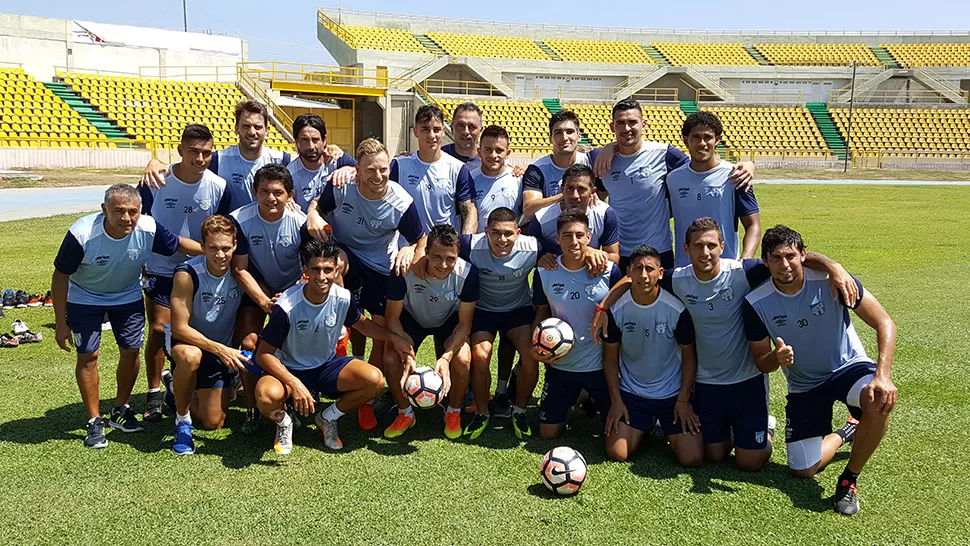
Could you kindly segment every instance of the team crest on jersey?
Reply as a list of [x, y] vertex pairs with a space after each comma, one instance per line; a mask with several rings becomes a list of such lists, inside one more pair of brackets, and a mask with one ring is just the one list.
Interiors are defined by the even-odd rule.
[[710, 186], [705, 189], [705, 194], [710, 197], [714, 198], [718, 198], [722, 197], [724, 190], [723, 186]]
[[643, 166], [639, 167], [632, 171], [630, 176], [631, 182], [639, 182], [643, 181], [647, 179], [649, 175], [649, 167]]
[[238, 292], [237, 288], [233, 288], [229, 290], [228, 295], [229, 299], [234, 299], [238, 298]]
[[755, 434], [755, 442], [759, 444], [763, 443], [765, 439], [765, 432], [763, 431], [757, 431]]
[[211, 199], [197, 199], [197, 203], [200, 209], [204, 211], [208, 211], [211, 207], [212, 204]]
[[380, 219], [371, 219], [369, 222], [370, 227], [373, 229], [378, 229], [382, 224], [382, 220]]
[[141, 254], [140, 250], [136, 248], [131, 248], [127, 250], [127, 255], [129, 259], [133, 261], [138, 260]]
[[723, 301], [728, 302], [732, 301], [734, 296], [733, 292], [733, 288], [729, 286], [723, 289], [719, 292], [719, 296]]
[[810, 305], [810, 309], [812, 314], [817, 317], [821, 317], [825, 312], [825, 307], [823, 301], [816, 301]]
[[663, 336], [667, 338], [672, 338], [674, 334], [673, 330], [665, 323], [659, 322], [655, 324], [655, 329], [656, 333]]
[[512, 275], [514, 278], [518, 278], [522, 277], [525, 272], [524, 268], [519, 270], [515, 270]]
[[74, 345], [79, 348], [82, 347], [83, 342], [83, 338], [81, 334], [76, 332], [73, 335]]
[[326, 325], [329, 327], [334, 327], [336, 323], [336, 314], [332, 314], [328, 316], [327, 316], [325, 320]]
[[451, 302], [456, 301], [457, 297], [456, 293], [452, 290], [444, 294], [444, 296], [445, 300]]
[[593, 297], [594, 294], [597, 288], [597, 287], [596, 283], [591, 285], [586, 285], [584, 288], [586, 293], [589, 297]]
[[278, 243], [281, 247], [287, 248], [293, 244], [292, 236], [289, 234], [282, 234], [279, 239]]
[[311, 200], [313, 196], [314, 190], [310, 185], [302, 190], [303, 199], [307, 201]]
[[434, 187], [445, 188], [450, 187], [451, 183], [449, 179], [443, 178], [438, 177], [431, 180], [429, 185]]

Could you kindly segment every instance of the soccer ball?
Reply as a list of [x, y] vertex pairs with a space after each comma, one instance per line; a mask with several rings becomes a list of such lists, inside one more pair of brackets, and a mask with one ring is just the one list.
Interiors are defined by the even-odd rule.
[[543, 458], [541, 466], [541, 475], [544, 485], [551, 491], [557, 494], [565, 496], [572, 495], [578, 492], [586, 479], [588, 470], [587, 463], [581, 454], [570, 447], [560, 446], [548, 451]]
[[404, 387], [405, 392], [409, 401], [413, 406], [424, 409], [433, 407], [441, 401], [443, 388], [443, 378], [430, 367], [418, 367], [407, 377]]
[[563, 320], [556, 318], [549, 318], [542, 321], [536, 328], [533, 335], [532, 344], [535, 351], [544, 358], [561, 357], [565, 355], [571, 350], [574, 340], [574, 333], [572, 328]]

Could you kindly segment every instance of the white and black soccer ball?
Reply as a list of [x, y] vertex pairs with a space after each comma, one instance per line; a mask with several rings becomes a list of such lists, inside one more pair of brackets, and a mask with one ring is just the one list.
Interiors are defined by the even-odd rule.
[[404, 387], [405, 393], [410, 403], [415, 407], [425, 409], [433, 407], [441, 402], [443, 395], [443, 378], [430, 367], [418, 367], [407, 377]]
[[547, 452], [544, 457], [541, 464], [541, 477], [544, 484], [549, 490], [557, 494], [565, 496], [576, 494], [587, 478], [588, 468], [586, 461], [578, 451], [566, 446], [559, 446]]
[[567, 354], [571, 349], [575, 339], [573, 330], [568, 323], [558, 318], [548, 318], [539, 323], [534, 331], [532, 342], [533, 347], [536, 352], [545, 358], [561, 357]]

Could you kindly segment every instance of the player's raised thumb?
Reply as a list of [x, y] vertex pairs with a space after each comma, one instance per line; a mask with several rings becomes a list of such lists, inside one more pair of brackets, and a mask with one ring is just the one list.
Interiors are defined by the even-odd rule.
[[780, 350], [781, 349], [786, 347], [786, 345], [784, 341], [781, 337], [777, 337], [775, 341], [776, 349]]

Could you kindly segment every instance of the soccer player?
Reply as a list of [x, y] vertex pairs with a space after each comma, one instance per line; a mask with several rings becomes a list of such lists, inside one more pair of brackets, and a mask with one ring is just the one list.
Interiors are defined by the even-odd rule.
[[[237, 245], [231, 264], [233, 274], [245, 294], [241, 302], [236, 324], [234, 346], [240, 346], [249, 351], [255, 351], [259, 334], [278, 296], [301, 279], [299, 250], [307, 215], [286, 206], [293, 198], [293, 180], [288, 170], [281, 165], [271, 164], [258, 169], [253, 180], [253, 191], [256, 201], [233, 211], [230, 216], [237, 227]], [[255, 365], [240, 373], [247, 402], [247, 416], [242, 428], [243, 432], [249, 434], [255, 431], [259, 424], [259, 414], [256, 409], [254, 387], [261, 370]]]
[[[479, 281], [477, 268], [459, 257], [460, 237], [451, 225], [440, 225], [432, 228], [427, 240], [427, 276], [420, 280], [413, 271], [403, 275], [391, 275], [388, 290], [385, 320], [390, 331], [409, 338], [414, 354], [428, 335], [433, 337], [437, 359], [433, 369], [444, 378], [444, 395], [448, 397], [444, 433], [447, 438], [456, 439], [462, 435], [460, 410], [469, 381], [471, 353], [467, 340], [472, 328], [476, 302], [479, 297]], [[388, 348], [385, 352], [385, 370], [389, 388], [398, 407], [398, 414], [395, 420], [384, 432], [384, 437], [393, 438], [400, 436], [416, 422], [414, 412], [405, 395], [402, 386], [408, 375], [416, 367], [413, 358], [402, 363], [396, 358], [396, 354]]]
[[[642, 243], [651, 246], [660, 252], [664, 269], [672, 269], [674, 265], [673, 244], [669, 222], [670, 216], [670, 203], [664, 181], [668, 173], [686, 164], [689, 158], [677, 148], [665, 144], [643, 140], [642, 135], [645, 124], [639, 102], [626, 98], [613, 106], [610, 127], [617, 139], [615, 146], [609, 145], [602, 150], [594, 150], [590, 155], [595, 164], [594, 171], [601, 177], [598, 189], [609, 193], [610, 203], [618, 216], [620, 237], [620, 268], [625, 271], [631, 251]], [[737, 189], [746, 189], [750, 182], [754, 168], [752, 163], [740, 163], [732, 177], [738, 184]]]
[[549, 122], [550, 136], [553, 152], [549, 155], [541, 158], [527, 167], [523, 179], [523, 221], [529, 222], [538, 210], [560, 202], [561, 182], [566, 169], [577, 163], [588, 166], [592, 165], [591, 158], [587, 153], [578, 151], [577, 147], [581, 137], [579, 117], [571, 110], [562, 110], [552, 116]]
[[144, 431], [143, 427], [130, 408], [129, 402], [139, 369], [138, 354], [144, 339], [145, 317], [140, 285], [141, 269], [152, 253], [170, 256], [178, 252], [191, 255], [201, 255], [199, 243], [173, 234], [149, 217], [141, 215], [141, 198], [137, 189], [126, 184], [116, 184], [106, 189], [101, 212], [82, 217], [73, 224], [64, 238], [54, 262], [51, 290], [55, 320], [55, 339], [61, 349], [69, 351], [72, 343], [77, 349], [76, 377], [88, 418], [84, 445], [89, 448], [102, 448], [108, 446], [100, 411], [98, 363], [103, 318], [107, 315], [120, 352], [117, 374], [117, 394], [108, 426], [127, 433]]
[[[234, 112], [236, 134], [239, 138], [238, 144], [214, 153], [208, 168], [227, 182], [227, 189], [230, 195], [230, 210], [235, 210], [254, 201], [255, 197], [252, 187], [255, 174], [261, 167], [270, 164], [288, 165], [291, 160], [290, 153], [264, 148], [263, 143], [269, 131], [269, 115], [265, 106], [257, 101], [245, 100], [236, 104]], [[141, 185], [148, 185], [154, 188], [164, 186], [168, 168], [154, 157], [149, 162], [142, 176]]]
[[[197, 241], [201, 240], [201, 227], [205, 220], [215, 214], [229, 214], [229, 199], [225, 180], [207, 169], [213, 154], [213, 135], [205, 125], [191, 124], [183, 130], [178, 150], [181, 161], [171, 166], [164, 186], [156, 190], [142, 184], [139, 189], [142, 201], [142, 214], [150, 215], [156, 222], [175, 234]], [[187, 259], [186, 255], [178, 253], [171, 256], [151, 255], [145, 265], [147, 285], [144, 290], [150, 332], [146, 341], [146, 374], [148, 381], [147, 411], [143, 415], [144, 421], [155, 422], [163, 418], [164, 393], [160, 390], [162, 373], [165, 363], [164, 342], [166, 326], [171, 323], [170, 298], [175, 268]]]
[[480, 168], [472, 170], [471, 174], [476, 192], [476, 205], [478, 213], [478, 230], [483, 233], [489, 214], [494, 210], [501, 207], [509, 208], [518, 214], [521, 212], [521, 178], [515, 176], [511, 168], [505, 164], [510, 152], [508, 132], [502, 126], [492, 125], [482, 131], [479, 152], [481, 158]]
[[669, 292], [659, 289], [663, 271], [657, 249], [643, 245], [632, 251], [628, 274], [632, 281], [631, 289], [608, 312], [609, 336], [603, 340], [603, 367], [611, 401], [606, 423], [606, 454], [612, 460], [625, 461], [637, 451], [645, 434], [651, 430], [657, 420], [682, 466], [699, 467], [703, 460], [703, 438], [699, 433], [700, 423], [692, 408], [691, 399], [697, 366], [693, 322], [683, 304]]
[[398, 157], [391, 161], [389, 179], [400, 184], [414, 199], [421, 222], [422, 229], [427, 233], [435, 225], [450, 224], [463, 234], [476, 233], [478, 216], [475, 203], [475, 188], [469, 172], [463, 163], [442, 152], [440, 144], [444, 134], [443, 112], [435, 105], [424, 105], [419, 108], [415, 116], [414, 135], [418, 141], [419, 150], [408, 156]]
[[451, 126], [454, 142], [441, 147], [442, 151], [463, 163], [470, 172], [481, 168], [481, 161], [479, 145], [479, 137], [483, 130], [482, 111], [474, 102], [464, 102], [456, 106], [451, 119]]
[[299, 247], [303, 273], [309, 282], [288, 289], [276, 302], [270, 320], [262, 332], [255, 358], [257, 364], [267, 372], [257, 382], [256, 391], [260, 412], [277, 425], [274, 448], [277, 453], [288, 454], [292, 448], [293, 418], [284, 410], [286, 401], [290, 399], [298, 413], [306, 417], [316, 411], [311, 389], [338, 400], [316, 415], [315, 421], [322, 434], [327, 447], [334, 450], [343, 449], [338, 433], [337, 419], [375, 397], [384, 387], [384, 378], [379, 369], [357, 358], [336, 356], [335, 347], [343, 327], [359, 329], [368, 338], [390, 342], [401, 361], [413, 357], [410, 340], [389, 331], [361, 315], [350, 292], [334, 283], [341, 273], [338, 264], [340, 250], [335, 243], [308, 238]]
[[[690, 259], [684, 248], [685, 241], [683, 235], [692, 221], [701, 217], [712, 217], [726, 231], [723, 258], [736, 259], [754, 258], [761, 235], [759, 207], [752, 188], [734, 191], [729, 179], [735, 169], [734, 165], [719, 158], [716, 148], [722, 137], [723, 130], [720, 119], [708, 111], [699, 111], [687, 117], [682, 127], [682, 137], [690, 157], [690, 162], [668, 173], [666, 183], [674, 221], [675, 245], [675, 266], [680, 267], [690, 265]], [[744, 226], [744, 240], [739, 249], [738, 221]]]
[[[622, 278], [620, 271], [612, 262], [608, 262], [606, 272], [592, 274], [585, 261], [585, 254], [590, 238], [587, 215], [579, 209], [570, 209], [563, 212], [557, 221], [557, 242], [563, 250], [555, 270], [538, 268], [533, 278], [533, 300], [536, 306], [535, 319], [529, 332], [543, 320], [552, 316], [567, 322], [574, 330], [574, 342], [570, 351], [561, 357], [549, 359], [539, 356], [529, 344], [532, 358], [548, 364], [541, 396], [539, 434], [544, 440], [559, 437], [565, 429], [569, 410], [576, 402], [582, 390], [586, 390], [604, 421], [609, 413], [610, 394], [603, 371], [603, 349], [593, 343], [590, 332], [584, 328], [592, 318], [598, 304], [614, 284]], [[521, 387], [523, 379], [521, 372], [518, 381]]]
[[203, 222], [201, 229], [203, 256], [193, 258], [175, 268], [171, 298], [171, 327], [170, 352], [173, 363], [173, 381], [176, 415], [176, 430], [171, 450], [178, 455], [194, 454], [195, 449], [192, 433], [194, 419], [207, 429], [218, 429], [223, 426], [230, 399], [231, 370], [244, 371], [244, 357], [232, 344], [236, 315], [243, 294], [230, 272], [231, 259], [236, 248], [236, 227], [227, 217], [211, 216]]
[[[858, 422], [848, 463], [837, 481], [834, 508], [839, 514], [852, 515], [859, 511], [856, 480], [884, 436], [899, 393], [890, 378], [896, 338], [896, 325], [878, 300], [854, 278], [859, 296], [855, 299], [834, 296], [826, 289], [830, 281], [825, 273], [804, 269], [806, 259], [805, 244], [800, 234], [782, 224], [766, 231], [761, 243], [763, 259], [772, 277], [745, 297], [744, 320], [747, 337], [759, 369], [767, 373], [781, 367], [788, 381], [788, 399], [786, 407], [786, 442], [789, 466], [797, 477], [810, 478], [831, 461], [837, 449], [849, 440], [844, 429], [832, 433], [833, 403], [843, 402]], [[868, 356], [852, 324], [849, 309], [876, 331], [878, 357], [875, 364]]]
[[331, 157], [328, 153], [326, 124], [323, 119], [315, 114], [308, 113], [298, 116], [293, 123], [292, 133], [295, 139], [299, 157], [291, 162], [287, 167], [294, 181], [294, 201], [304, 213], [308, 213], [311, 202], [320, 195], [326, 182], [331, 175], [340, 169], [350, 172], [356, 164], [356, 160], [341, 152], [338, 157]]

